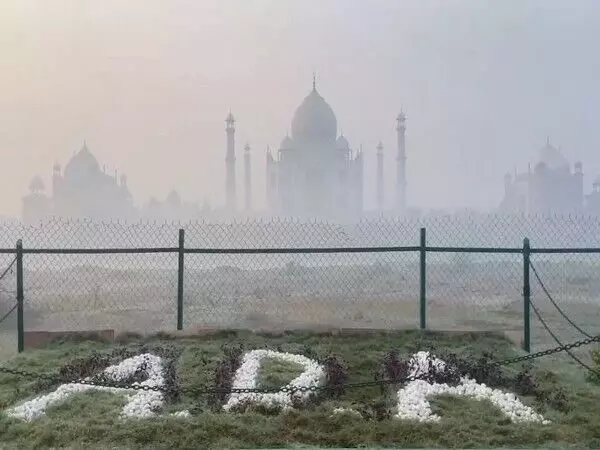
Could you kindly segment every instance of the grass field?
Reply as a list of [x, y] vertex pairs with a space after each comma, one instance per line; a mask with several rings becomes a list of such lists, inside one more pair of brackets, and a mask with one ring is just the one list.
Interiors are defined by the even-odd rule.
[[[323, 398], [304, 409], [281, 414], [245, 413], [224, 413], [214, 408], [206, 397], [195, 398], [185, 395], [165, 406], [166, 413], [189, 409], [193, 413], [190, 419], [164, 417], [147, 420], [123, 420], [118, 417], [124, 400], [116, 395], [98, 392], [80, 394], [49, 410], [48, 415], [28, 424], [0, 413], [0, 439], [3, 448], [69, 447], [74, 448], [239, 448], [313, 445], [329, 447], [388, 446], [408, 448], [437, 447], [526, 447], [555, 448], [568, 446], [593, 448], [600, 446], [600, 388], [586, 382], [582, 372], [559, 358], [536, 361], [534, 371], [541, 390], [554, 400], [544, 401], [528, 396], [523, 400], [554, 423], [549, 426], [511, 423], [489, 403], [446, 397], [433, 399], [434, 411], [444, 417], [438, 424], [417, 424], [384, 416], [370, 419], [332, 414], [335, 407], [353, 407], [372, 415], [392, 407], [390, 392], [382, 392], [378, 386], [349, 390], [338, 399]], [[499, 359], [519, 353], [508, 340], [496, 334], [393, 332], [351, 334], [294, 332], [272, 335], [244, 332], [222, 332], [212, 336], [192, 336], [175, 338], [163, 335], [151, 338], [130, 337], [122, 340], [116, 347], [133, 351], [150, 351], [176, 348], [181, 351], [175, 366], [180, 385], [186, 388], [214, 383], [214, 371], [227, 349], [242, 343], [245, 349], [268, 348], [321, 358], [333, 353], [342, 359], [348, 370], [349, 382], [373, 379], [385, 352], [396, 349], [404, 356], [426, 349], [439, 353], [450, 351], [471, 359], [492, 351]], [[114, 345], [96, 341], [50, 343], [47, 348], [26, 352], [4, 364], [33, 372], [54, 373], [74, 360], [94, 353], [107, 354], [115, 351]], [[0, 374], [0, 411], [54, 387], [35, 381]], [[259, 378], [270, 386], [293, 376], [297, 368], [266, 360]], [[520, 370], [520, 366], [507, 368], [508, 376]], [[559, 403], [553, 396], [557, 391], [565, 395]]]

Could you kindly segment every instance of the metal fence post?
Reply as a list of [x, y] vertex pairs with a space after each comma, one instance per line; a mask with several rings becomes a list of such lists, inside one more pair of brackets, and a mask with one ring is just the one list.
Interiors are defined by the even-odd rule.
[[531, 292], [530, 281], [530, 257], [531, 251], [529, 238], [525, 238], [523, 242], [523, 321], [524, 328], [523, 343], [523, 349], [527, 352], [531, 352], [531, 346], [530, 337], [531, 331], [530, 324], [531, 326], [530, 309]]
[[18, 350], [19, 354], [24, 351], [24, 298], [23, 275], [23, 249], [22, 240], [18, 239], [16, 246], [16, 280], [17, 284], [16, 288], [17, 300], [17, 328]]
[[178, 261], [178, 281], [177, 304], [177, 330], [183, 330], [183, 306], [184, 284], [184, 253], [185, 237], [185, 233], [184, 229], [179, 229], [179, 238]]
[[421, 227], [420, 232], [420, 329], [422, 330], [426, 329], [426, 314], [427, 310], [426, 299], [426, 229]]

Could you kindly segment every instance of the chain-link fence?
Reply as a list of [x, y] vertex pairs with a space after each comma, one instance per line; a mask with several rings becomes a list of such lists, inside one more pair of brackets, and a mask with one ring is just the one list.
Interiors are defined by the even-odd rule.
[[[427, 329], [504, 331], [517, 341], [523, 337], [524, 236], [531, 238], [533, 263], [557, 303], [581, 326], [595, 335], [600, 312], [596, 293], [600, 288], [600, 252], [592, 253], [600, 241], [600, 219], [593, 217], [526, 217], [483, 215], [394, 220], [380, 219], [344, 225], [315, 221], [274, 220], [233, 223], [128, 223], [54, 220], [34, 227], [15, 222], [0, 224], [0, 272], [11, 267], [0, 281], [0, 316], [10, 313], [0, 324], [0, 351], [15, 351], [17, 338], [16, 299], [18, 277], [14, 266], [17, 239], [21, 241], [24, 331], [79, 331], [104, 330], [149, 332], [175, 329], [180, 315], [183, 327], [258, 328], [267, 329], [336, 327], [385, 329], [418, 328], [424, 319]], [[575, 337], [554, 306], [547, 302], [535, 279], [531, 279], [532, 299], [567, 342]], [[532, 319], [532, 347], [551, 345], [541, 327]], [[562, 249], [568, 253], [539, 253], [543, 248]], [[185, 229], [185, 246], [180, 246], [178, 232]], [[419, 241], [421, 228], [426, 228], [426, 242]]]
[[5, 249], [7, 251], [0, 251], [0, 359], [12, 355], [17, 349], [17, 320], [16, 308], [17, 304], [16, 295], [16, 273], [15, 268], [16, 258], [12, 251]]

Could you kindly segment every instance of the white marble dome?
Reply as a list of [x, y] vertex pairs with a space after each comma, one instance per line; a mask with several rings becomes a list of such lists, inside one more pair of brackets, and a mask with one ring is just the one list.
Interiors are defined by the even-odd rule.
[[84, 143], [83, 148], [72, 157], [65, 167], [64, 175], [66, 180], [77, 183], [85, 180], [90, 176], [100, 173], [100, 166], [97, 160], [89, 150], [86, 144]]
[[337, 120], [335, 114], [330, 106], [317, 91], [315, 86], [311, 92], [296, 110], [292, 120], [292, 137], [293, 141], [324, 143], [335, 143], [337, 134]]

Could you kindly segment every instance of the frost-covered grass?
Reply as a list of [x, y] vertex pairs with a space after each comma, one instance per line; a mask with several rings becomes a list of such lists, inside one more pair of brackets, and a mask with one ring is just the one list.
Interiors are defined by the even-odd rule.
[[[254, 410], [243, 414], [227, 413], [211, 405], [208, 398], [185, 395], [165, 406], [164, 415], [146, 420], [123, 420], [120, 413], [126, 399], [106, 392], [85, 392], [49, 409], [46, 415], [29, 423], [0, 415], [0, 441], [3, 447], [16, 448], [49, 447], [98, 448], [188, 448], [274, 447], [306, 445], [335, 447], [370, 446], [419, 447], [554, 447], [559, 446], [600, 447], [600, 388], [586, 383], [582, 375], [555, 365], [562, 361], [556, 360], [536, 366], [540, 381], [551, 393], [561, 386], [565, 387], [569, 409], [561, 411], [526, 396], [523, 401], [552, 421], [551, 425], [513, 423], [489, 402], [442, 396], [430, 400], [433, 413], [442, 417], [438, 423], [419, 423], [391, 418], [367, 420], [356, 414], [332, 414], [335, 408], [372, 411], [390, 406], [394, 396], [375, 387], [349, 390], [338, 399], [322, 399], [309, 403], [305, 409], [279, 414], [262, 414]], [[214, 336], [180, 339], [129, 339], [120, 345], [131, 351], [152, 351], [157, 348], [178, 347], [183, 350], [175, 366], [180, 384], [186, 387], [203, 386], [214, 382], [214, 370], [224, 357], [224, 349], [243, 342], [245, 350], [268, 348], [276, 351], [303, 354], [312, 358], [320, 358], [332, 353], [341, 358], [347, 367], [350, 381], [372, 380], [385, 352], [395, 349], [405, 357], [425, 348], [438, 354], [451, 350], [463, 356], [476, 357], [491, 350], [499, 357], [513, 356], [517, 352], [508, 341], [498, 336], [482, 334], [449, 334], [407, 332], [333, 335], [327, 334], [292, 333], [270, 336], [251, 333], [224, 332]], [[73, 360], [95, 352], [114, 353], [114, 347], [101, 342], [65, 342], [51, 344], [46, 349], [27, 352], [10, 361], [11, 365], [26, 370], [52, 372]], [[55, 389], [34, 380], [24, 380], [0, 374], [0, 410], [5, 410], [31, 397]], [[292, 364], [266, 359], [259, 373], [259, 383], [269, 385], [286, 382], [298, 375], [298, 368]], [[167, 414], [188, 409], [193, 415], [190, 419], [170, 418]]]

